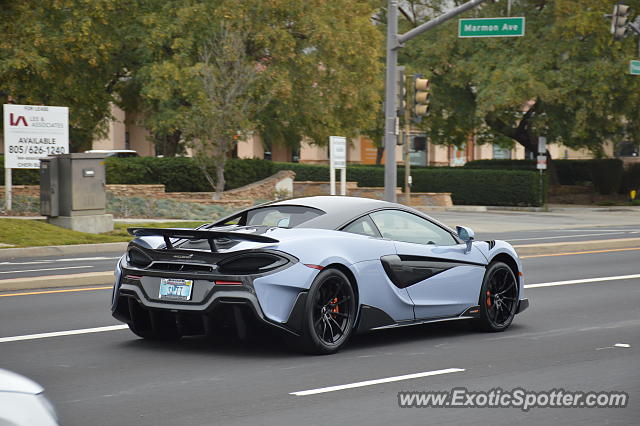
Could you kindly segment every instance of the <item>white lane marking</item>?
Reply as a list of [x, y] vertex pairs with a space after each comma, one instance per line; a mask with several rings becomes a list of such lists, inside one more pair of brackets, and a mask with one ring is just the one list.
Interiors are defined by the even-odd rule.
[[631, 231], [635, 231], [635, 229], [631, 228], [633, 229], [608, 229], [610, 230], [604, 229], [563, 229], [557, 230], [555, 231], [562, 232], [612, 232]]
[[640, 274], [635, 274], [633, 275], [613, 276], [607, 277], [593, 278], [573, 280], [562, 281], [542, 283], [532, 284], [527, 284], [523, 287], [528, 288], [533, 288], [548, 287], [557, 286], [578, 284], [598, 282], [613, 281], [618, 280], [635, 279], [640, 278]]
[[76, 258], [72, 258], [54, 259], [34, 261], [18, 262], [0, 262], [0, 266], [5, 265], [25, 265], [40, 264], [58, 262], [73, 262], [77, 261], [81, 262], [83, 261], [106, 260], [115, 260], [120, 258], [119, 256], [117, 257], [96, 257]]
[[7, 337], [0, 337], [0, 343], [19, 341], [32, 340], [55, 337], [64, 336], [95, 333], [103, 332], [121, 330], [129, 327], [126, 325], [114, 325], [112, 326], [98, 327], [94, 328], [70, 330], [66, 331], [43, 333], [27, 335]]
[[115, 260], [120, 258], [122, 256], [119, 256], [115, 257], [97, 257], [77, 258], [72, 258], [56, 259], [55, 262], [67, 262], [82, 261], [103, 260]]
[[392, 382], [407, 380], [424, 377], [460, 372], [464, 372], [466, 369], [456, 368], [450, 368], [448, 369], [438, 370], [391, 377], [365, 381], [341, 385], [327, 387], [301, 391], [291, 392], [290, 395], [301, 396], [305, 396], [342, 390], [368, 386]]
[[576, 238], [580, 237], [599, 236], [621, 235], [631, 233], [629, 232], [618, 232], [614, 233], [606, 233], [590, 234], [568, 235], [557, 236], [545, 237], [525, 238], [515, 239], [509, 239], [505, 241], [512, 242], [518, 241], [541, 240], [555, 239], [566, 238]]
[[60, 267], [54, 268], [36, 269], [20, 270], [12, 271], [1, 271], [0, 274], [20, 273], [31, 272], [47, 271], [58, 270], [77, 269], [86, 268], [91, 268], [94, 266], [71, 266], [67, 267]]
[[628, 344], [621, 343], [617, 343], [612, 346], [602, 347], [596, 348], [595, 350], [611, 349], [620, 348], [630, 348], [630, 345]]

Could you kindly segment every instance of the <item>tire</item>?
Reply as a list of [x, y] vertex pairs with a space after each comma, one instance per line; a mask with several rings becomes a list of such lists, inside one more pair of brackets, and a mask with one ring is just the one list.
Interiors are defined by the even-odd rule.
[[484, 278], [479, 299], [480, 313], [480, 317], [476, 322], [476, 326], [481, 330], [491, 332], [500, 332], [506, 330], [511, 324], [513, 320], [517, 309], [519, 297], [519, 285], [513, 270], [506, 264], [502, 262], [492, 262], [487, 268]]
[[351, 283], [347, 276], [339, 270], [331, 268], [324, 270], [318, 274], [310, 288], [305, 304], [301, 336], [289, 340], [296, 348], [306, 353], [319, 354], [329, 354], [337, 352], [349, 339], [353, 331], [356, 314], [355, 294]]

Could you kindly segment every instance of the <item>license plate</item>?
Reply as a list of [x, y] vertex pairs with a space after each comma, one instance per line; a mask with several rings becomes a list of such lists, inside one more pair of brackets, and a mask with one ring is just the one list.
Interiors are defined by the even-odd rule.
[[191, 297], [193, 285], [193, 280], [178, 279], [170, 278], [161, 278], [159, 297], [160, 299], [181, 300], [191, 300]]

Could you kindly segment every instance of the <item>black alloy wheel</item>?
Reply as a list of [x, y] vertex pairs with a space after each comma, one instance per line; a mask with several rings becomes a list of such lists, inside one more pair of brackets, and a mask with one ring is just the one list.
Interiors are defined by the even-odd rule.
[[309, 291], [306, 302], [306, 308], [302, 335], [299, 339], [300, 346], [304, 351], [319, 354], [328, 354], [338, 351], [348, 340], [353, 330], [356, 313], [356, 307], [355, 294], [351, 283], [347, 276], [339, 270], [331, 268], [321, 271], [314, 281]]
[[488, 267], [484, 278], [479, 301], [480, 309], [480, 315], [479, 324], [481, 328], [487, 331], [502, 331], [509, 327], [515, 315], [518, 306], [519, 286], [518, 281], [513, 271], [507, 264], [500, 262], [493, 262]]

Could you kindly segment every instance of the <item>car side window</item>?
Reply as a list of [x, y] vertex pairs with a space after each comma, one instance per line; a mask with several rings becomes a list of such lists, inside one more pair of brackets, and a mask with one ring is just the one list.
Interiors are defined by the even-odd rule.
[[371, 219], [368, 215], [360, 218], [352, 222], [348, 225], [342, 229], [342, 231], [357, 234], [380, 238], [380, 236]]
[[369, 214], [384, 238], [410, 243], [425, 244], [431, 244], [445, 246], [459, 244], [449, 232], [435, 224], [419, 216], [400, 210], [383, 210]]

